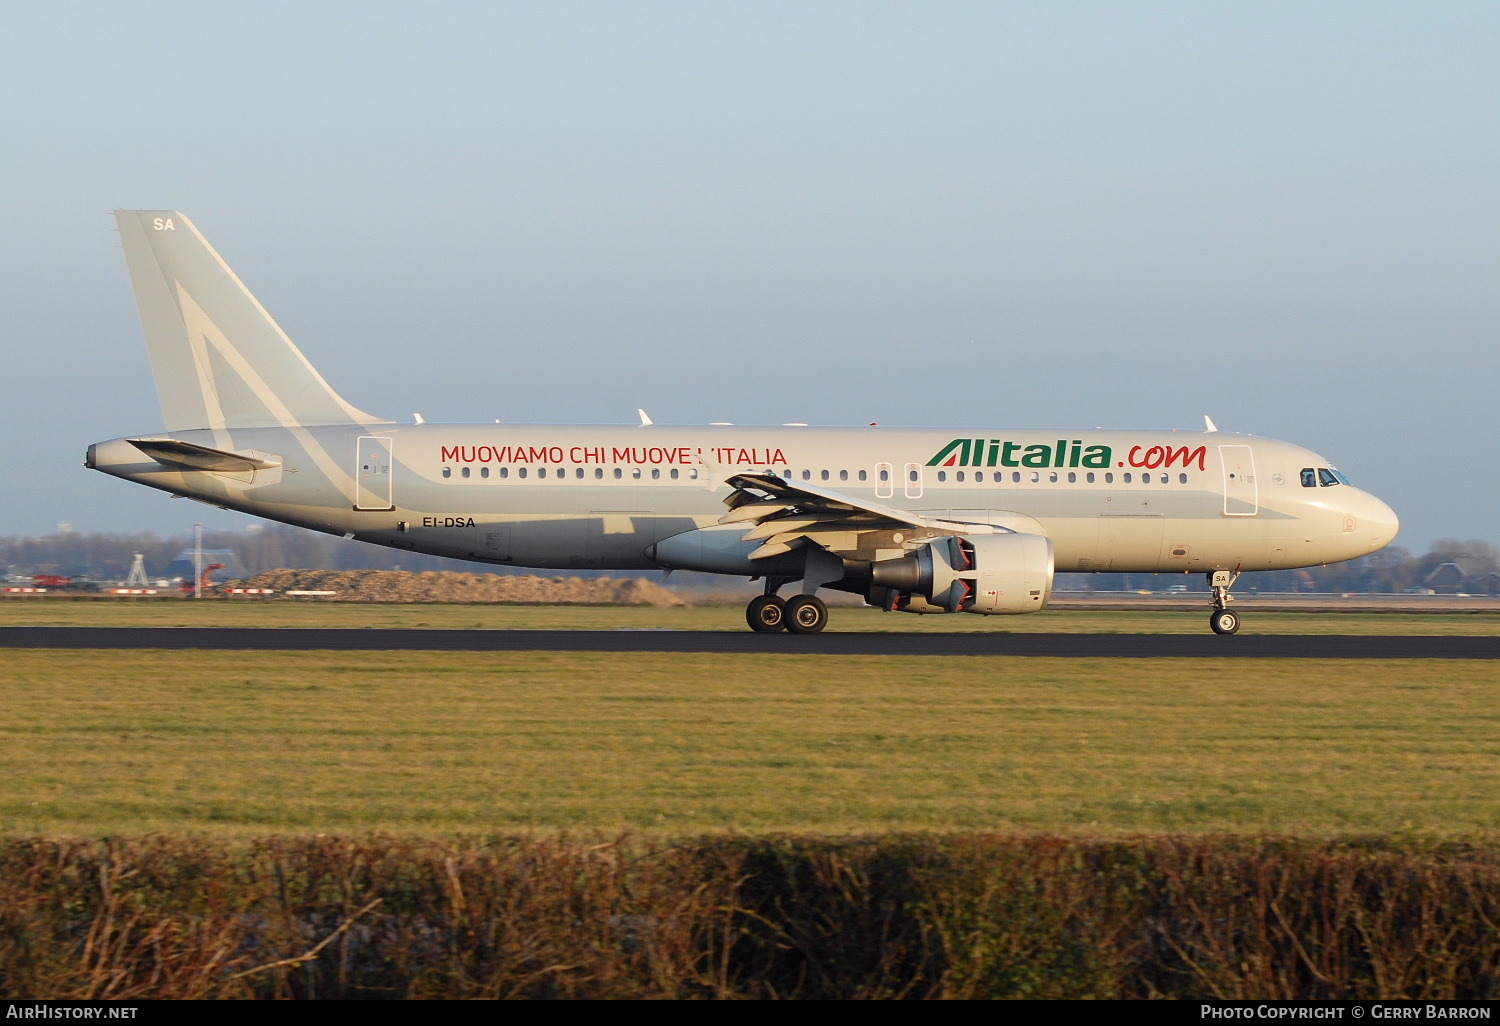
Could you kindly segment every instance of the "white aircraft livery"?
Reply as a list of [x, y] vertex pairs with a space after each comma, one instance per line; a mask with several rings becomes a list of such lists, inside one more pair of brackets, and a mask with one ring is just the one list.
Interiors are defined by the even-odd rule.
[[173, 211], [118, 211], [116, 216], [162, 406], [165, 430], [96, 443], [87, 449], [86, 467], [180, 496], [302, 527], [408, 550], [506, 566], [562, 569], [693, 570], [765, 581], [746, 613], [754, 630], [817, 633], [829, 622], [819, 589], [851, 592], [883, 610], [927, 614], [1022, 614], [1046, 607], [1056, 572], [1199, 572], [1210, 581], [1213, 631], [1231, 635], [1240, 627], [1229, 590], [1240, 572], [1325, 565], [1371, 553], [1393, 541], [1399, 520], [1386, 503], [1354, 487], [1326, 459], [1294, 444], [1220, 431], [1205, 417], [1207, 431], [924, 429], [654, 425], [645, 415], [629, 427], [401, 424], [364, 413], [334, 391], [185, 216]]

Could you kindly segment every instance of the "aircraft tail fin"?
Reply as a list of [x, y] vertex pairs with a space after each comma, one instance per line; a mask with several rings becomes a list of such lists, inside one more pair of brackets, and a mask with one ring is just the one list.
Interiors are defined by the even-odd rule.
[[175, 211], [115, 211], [152, 365], [167, 430], [389, 423], [358, 410], [339, 396], [313, 367], [187, 217]]

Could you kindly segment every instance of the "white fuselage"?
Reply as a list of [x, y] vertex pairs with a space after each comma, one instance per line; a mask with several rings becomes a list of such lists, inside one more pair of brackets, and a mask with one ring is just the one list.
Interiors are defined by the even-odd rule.
[[[768, 472], [863, 500], [930, 516], [1044, 534], [1053, 541], [1057, 571], [1151, 571], [1268, 570], [1310, 566], [1354, 558], [1386, 546], [1397, 533], [1397, 517], [1380, 499], [1340, 481], [1324, 458], [1289, 443], [1223, 432], [1174, 432], [773, 427], [576, 427], [496, 425], [465, 426], [373, 424], [367, 427], [308, 427], [172, 432], [170, 437], [223, 449], [279, 454], [278, 467], [230, 474], [164, 468], [123, 439], [92, 446], [89, 466], [143, 484], [288, 523], [425, 553], [536, 568], [638, 569], [677, 566], [652, 546], [718, 523], [733, 474]], [[725, 565], [683, 567], [750, 575], [758, 568], [732, 559]]]

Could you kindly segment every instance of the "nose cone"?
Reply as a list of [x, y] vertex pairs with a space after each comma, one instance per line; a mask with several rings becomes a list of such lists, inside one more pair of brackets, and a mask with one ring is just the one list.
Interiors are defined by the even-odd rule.
[[1399, 532], [1399, 519], [1396, 513], [1383, 501], [1368, 493], [1360, 492], [1348, 511], [1354, 520], [1354, 536], [1365, 545], [1364, 552], [1374, 552], [1391, 543]]

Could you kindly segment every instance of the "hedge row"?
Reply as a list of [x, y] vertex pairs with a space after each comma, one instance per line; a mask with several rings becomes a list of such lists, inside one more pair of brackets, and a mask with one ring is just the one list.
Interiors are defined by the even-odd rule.
[[1243, 838], [1157, 838], [1116, 841], [986, 836], [890, 836], [871, 838], [706, 838], [684, 842], [515, 838], [446, 843], [409, 839], [279, 838], [238, 845], [179, 839], [0, 842], [0, 996], [16, 998], [385, 997], [1075, 998], [1079, 997], [1489, 999], [1500, 997], [1500, 846], [1367, 841], [1316, 842]]

